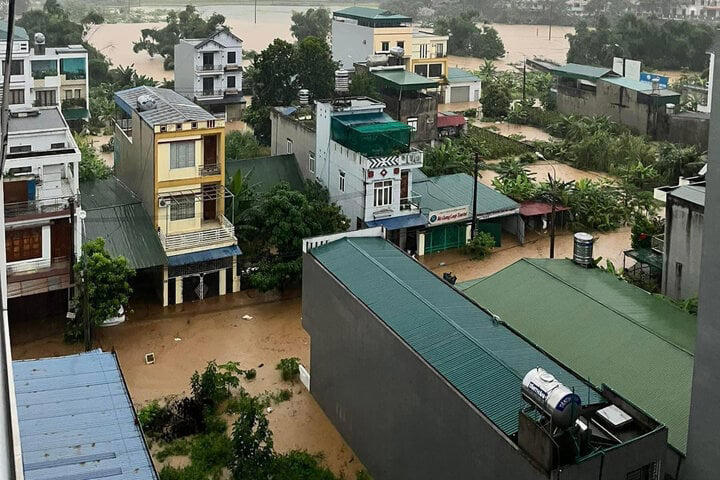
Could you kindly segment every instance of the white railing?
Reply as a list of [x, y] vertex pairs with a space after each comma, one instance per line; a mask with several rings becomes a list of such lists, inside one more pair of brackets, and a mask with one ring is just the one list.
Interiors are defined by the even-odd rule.
[[61, 265], [70, 266], [69, 259], [68, 257], [57, 257], [53, 258], [40, 258], [7, 263], [7, 274], [31, 273], [36, 272], [39, 270], [48, 269], [52, 267], [60, 267]]
[[210, 246], [214, 244], [236, 241], [234, 234], [234, 225], [223, 215], [218, 216], [219, 225], [215, 228], [207, 228], [191, 232], [171, 234], [166, 235], [161, 232], [158, 232], [161, 241], [166, 251], [176, 251]]

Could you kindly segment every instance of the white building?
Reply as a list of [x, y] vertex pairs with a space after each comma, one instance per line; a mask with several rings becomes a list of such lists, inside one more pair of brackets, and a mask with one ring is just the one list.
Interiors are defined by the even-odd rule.
[[328, 188], [331, 201], [337, 203], [351, 220], [351, 229], [382, 226], [388, 230], [388, 238], [403, 248], [416, 250], [416, 231], [427, 224], [426, 218], [420, 213], [419, 200], [412, 192], [412, 173], [423, 165], [423, 152], [410, 147], [411, 129], [407, 124], [395, 121], [384, 112], [385, 104], [366, 98], [352, 98], [326, 103], [316, 102], [316, 141], [315, 154], [310, 166], [317, 180]]
[[242, 40], [226, 29], [222, 29], [205, 39], [181, 39], [174, 49], [175, 61], [175, 91], [197, 103], [210, 112], [230, 121], [240, 119], [244, 100], [242, 94]]
[[[11, 110], [20, 110], [33, 107], [60, 106], [67, 121], [72, 121], [89, 118], [89, 104], [88, 53], [82, 45], [74, 45], [58, 47], [46, 47], [44, 35], [37, 33], [31, 43], [25, 28], [14, 26], [13, 56], [10, 81], [9, 102]], [[0, 28], [0, 50], [5, 52], [7, 33], [4, 26]]]
[[12, 112], [9, 122], [9, 133], [7, 158], [3, 173], [6, 254], [7, 258], [8, 294], [9, 299], [70, 288], [71, 266], [80, 253], [81, 241], [81, 229], [77, 214], [78, 196], [78, 169], [81, 155], [67, 124], [57, 106], [39, 109]]

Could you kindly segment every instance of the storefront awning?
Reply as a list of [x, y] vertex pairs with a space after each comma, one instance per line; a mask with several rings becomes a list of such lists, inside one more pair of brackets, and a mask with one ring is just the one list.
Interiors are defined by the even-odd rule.
[[242, 254], [241, 249], [236, 245], [225, 247], [178, 255], [168, 257], [168, 266], [173, 267], [221, 259]]
[[398, 217], [394, 217], [366, 222], [367, 226], [371, 228], [381, 226], [390, 231], [406, 228], [410, 228], [424, 226], [428, 223], [427, 218], [421, 214], [416, 214], [414, 215], [409, 215]]

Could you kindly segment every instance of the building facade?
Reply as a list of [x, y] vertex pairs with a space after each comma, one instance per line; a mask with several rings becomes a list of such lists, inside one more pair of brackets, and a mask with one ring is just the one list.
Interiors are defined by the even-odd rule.
[[447, 57], [447, 46], [448, 36], [438, 35], [429, 30], [417, 29], [413, 31], [411, 50], [411, 66], [410, 70], [419, 75], [436, 79], [441, 79], [448, 76]]
[[174, 88], [176, 92], [197, 103], [207, 110], [229, 121], [240, 120], [244, 104], [242, 92], [242, 82], [243, 74], [242, 61], [243, 57], [242, 40], [226, 29], [222, 29], [205, 39], [181, 39], [174, 49], [176, 59]]
[[120, 112], [115, 124], [115, 165], [117, 176], [140, 197], [157, 231], [168, 258], [168, 266], [163, 270], [162, 295], [164, 305], [181, 303], [188, 300], [201, 299], [211, 295], [221, 295], [239, 290], [236, 256], [240, 253], [232, 224], [225, 216], [225, 204], [230, 195], [225, 187], [224, 122], [177, 93], [170, 90], [148, 87], [139, 87], [115, 93], [115, 101]]
[[72, 265], [80, 253], [81, 241], [80, 237], [81, 229], [77, 214], [78, 198], [78, 174], [80, 153], [67, 124], [57, 106], [20, 112], [12, 112], [9, 121], [9, 132], [7, 158], [3, 173], [3, 178], [8, 294], [9, 299], [70, 289]]
[[[31, 43], [26, 31], [21, 27], [14, 26], [13, 58], [11, 68], [9, 99], [10, 109], [14, 111], [37, 107], [60, 106], [64, 116], [70, 122], [89, 119], [89, 102], [88, 53], [82, 45], [75, 45], [55, 47], [46, 47], [44, 35], [37, 33]], [[1, 30], [0, 50], [5, 51], [6, 45], [6, 32]]]

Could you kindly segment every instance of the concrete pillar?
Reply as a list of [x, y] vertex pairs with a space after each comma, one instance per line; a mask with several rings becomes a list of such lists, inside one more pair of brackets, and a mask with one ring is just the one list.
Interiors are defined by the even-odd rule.
[[237, 259], [235, 256], [233, 259], [232, 270], [233, 274], [232, 275], [232, 292], [236, 292], [240, 291], [240, 277], [238, 276], [237, 265]]
[[417, 244], [418, 252], [418, 256], [424, 256], [425, 252], [425, 233], [418, 233]]
[[466, 243], [469, 243], [471, 239], [472, 227], [473, 226], [469, 223], [466, 227]]
[[183, 302], [183, 278], [181, 277], [176, 277], [175, 280], [175, 304], [182, 304]]
[[168, 281], [168, 269], [166, 266], [163, 270], [163, 305], [164, 307], [168, 306], [169, 302]]
[[229, 269], [224, 269], [219, 272], [219, 295], [222, 296], [226, 294], [226, 286], [227, 270]]

